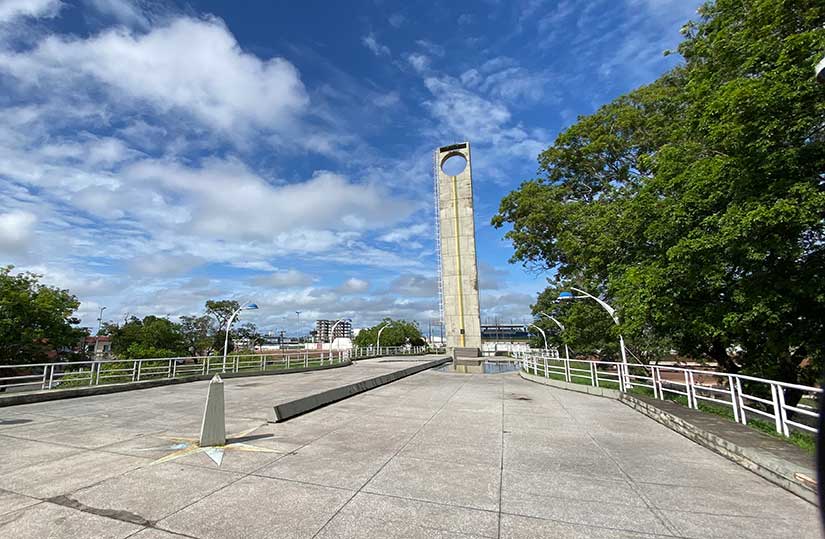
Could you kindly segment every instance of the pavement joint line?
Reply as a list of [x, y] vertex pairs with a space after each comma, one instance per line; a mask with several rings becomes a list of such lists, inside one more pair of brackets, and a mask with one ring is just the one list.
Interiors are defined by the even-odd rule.
[[[408, 438], [406, 442], [385, 461], [368, 480], [364, 482], [342, 506], [320, 527], [312, 537], [313, 539], [318, 536], [347, 505], [388, 465], [391, 461], [397, 457], [399, 453], [405, 449], [409, 444], [424, 428], [435, 417], [439, 414], [447, 404], [466, 384], [468, 380], [464, 380], [451, 394], [433, 414]], [[411, 378], [415, 375], [404, 378]], [[426, 370], [420, 372], [428, 372]]]
[[[641, 490], [635, 483], [632, 477], [626, 472], [617, 459], [612, 456], [596, 439], [588, 428], [581, 429], [599, 449], [619, 470], [628, 482], [630, 487], [642, 501], [646, 507], [663, 526], [672, 534], [678, 534], [678, 528], [654, 507]], [[552, 395], [563, 409], [570, 415], [574, 422], [578, 424], [582, 427], [585, 427], [575, 416], [568, 411], [568, 407], [566, 407], [556, 395]]]

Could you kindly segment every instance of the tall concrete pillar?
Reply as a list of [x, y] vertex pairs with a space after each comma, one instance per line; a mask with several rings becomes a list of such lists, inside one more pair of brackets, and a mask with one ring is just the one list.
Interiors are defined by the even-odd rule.
[[[441, 296], [447, 349], [457, 360], [462, 357], [479, 357], [481, 348], [481, 335], [473, 201], [471, 156], [469, 143], [465, 142], [437, 148], [435, 157], [441, 270]], [[445, 162], [457, 157], [466, 160], [466, 166], [459, 172], [452, 171], [448, 174], [444, 169]]]

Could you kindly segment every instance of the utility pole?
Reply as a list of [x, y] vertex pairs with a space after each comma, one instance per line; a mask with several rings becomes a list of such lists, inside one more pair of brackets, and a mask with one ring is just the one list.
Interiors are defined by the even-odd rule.
[[99, 323], [97, 333], [98, 337], [100, 335], [101, 327], [102, 326], [103, 312], [106, 308], [105, 306], [104, 306], [100, 308], [99, 312], [98, 323]]
[[297, 335], [299, 342], [301, 342], [300, 319], [300, 317], [301, 311], [295, 311], [297, 316], [297, 331], [298, 335]]

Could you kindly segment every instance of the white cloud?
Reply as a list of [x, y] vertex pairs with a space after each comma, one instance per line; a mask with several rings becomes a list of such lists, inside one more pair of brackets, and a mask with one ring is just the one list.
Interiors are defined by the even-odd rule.
[[377, 56], [390, 56], [391, 52], [388, 47], [379, 43], [372, 32], [366, 36], [362, 36], [362, 43], [371, 51]]
[[112, 17], [119, 22], [128, 26], [145, 27], [148, 25], [148, 21], [141, 11], [139, 7], [129, 0], [86, 0], [86, 2], [99, 12]]
[[19, 17], [55, 17], [63, 4], [58, 0], [2, 0], [0, 3], [0, 24], [10, 22]]
[[276, 57], [265, 61], [242, 51], [234, 37], [219, 19], [202, 19], [180, 18], [147, 33], [134, 33], [124, 28], [117, 28], [86, 39], [50, 36], [30, 51], [0, 53], [0, 66], [18, 78], [21, 82], [34, 88], [52, 85], [84, 87], [91, 77], [105, 85], [121, 100], [128, 98], [149, 104], [160, 112], [185, 111], [208, 126], [223, 132], [253, 128], [272, 130], [286, 127], [309, 103], [298, 72], [286, 59]]
[[417, 53], [412, 53], [406, 56], [407, 61], [416, 71], [420, 73], [428, 69], [430, 62], [429, 57], [423, 54]]
[[0, 213], [0, 252], [17, 252], [25, 249], [32, 239], [37, 218], [34, 214], [24, 211], [13, 211], [6, 213]]
[[[410, 226], [394, 229], [389, 232], [382, 235], [377, 238], [381, 241], [393, 243], [405, 243], [412, 239], [422, 239], [427, 233], [430, 227], [427, 223], [419, 223]], [[430, 239], [428, 235], [426, 239]]]
[[308, 286], [315, 280], [310, 275], [294, 269], [288, 270], [275, 272], [268, 275], [258, 277], [254, 279], [255, 284], [269, 288], [290, 288]]
[[345, 281], [339, 289], [339, 291], [347, 294], [356, 293], [361, 293], [367, 291], [369, 287], [369, 282], [365, 280], [353, 277]]
[[141, 274], [150, 275], [168, 276], [184, 274], [196, 267], [204, 263], [204, 260], [198, 257], [186, 254], [181, 254], [173, 252], [160, 252], [149, 255], [142, 255], [137, 257], [132, 260], [130, 265], [133, 270]]
[[407, 18], [403, 14], [399, 13], [395, 13], [389, 16], [388, 21], [393, 28], [400, 28], [403, 24]]

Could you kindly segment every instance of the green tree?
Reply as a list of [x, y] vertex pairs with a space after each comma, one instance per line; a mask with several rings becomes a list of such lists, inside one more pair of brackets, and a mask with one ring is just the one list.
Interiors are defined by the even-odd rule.
[[112, 338], [112, 350], [115, 355], [124, 359], [137, 359], [159, 357], [175, 357], [187, 355], [187, 349], [179, 325], [174, 323], [167, 319], [149, 315], [141, 320], [134, 316], [121, 326], [106, 326]]
[[426, 342], [422, 335], [417, 323], [401, 320], [393, 320], [390, 318], [385, 318], [382, 322], [372, 327], [362, 329], [354, 339], [354, 346], [364, 347], [375, 346], [380, 328], [388, 324], [392, 324], [381, 332], [381, 346], [402, 346], [408, 344], [412, 346], [424, 346]]
[[0, 364], [20, 364], [52, 361], [57, 357], [64, 355], [76, 347], [86, 334], [85, 330], [75, 327], [79, 322], [74, 313], [80, 304], [76, 297], [65, 290], [39, 283], [42, 276], [27, 272], [12, 274], [13, 266], [0, 267]]
[[701, 7], [699, 22], [686, 24], [680, 51], [686, 62], [653, 83], [617, 99], [568, 128], [539, 158], [540, 176], [505, 197], [492, 224], [513, 227], [506, 234], [515, 246], [514, 260], [536, 269], [552, 269], [562, 281], [583, 280], [620, 309], [621, 331], [633, 341], [672, 344], [680, 353], [717, 360], [724, 368], [793, 382], [809, 380], [812, 372], [799, 368], [803, 359], [811, 358], [818, 369], [823, 364], [823, 322], [825, 318], [825, 189], [825, 87], [813, 83], [813, 66], [825, 50], [825, 4], [816, 0], [718, 0]]
[[[205, 304], [206, 315], [212, 317], [215, 321], [214, 331], [212, 334], [212, 349], [223, 354], [226, 326], [233, 313], [240, 308], [240, 303], [234, 300], [207, 300]], [[228, 353], [234, 349], [234, 345], [231, 334], [228, 349]], [[236, 318], [236, 322], [240, 315]]]
[[197, 316], [191, 315], [180, 316], [180, 331], [184, 346], [189, 355], [208, 355], [214, 350], [213, 346], [215, 341], [214, 337], [217, 323], [208, 315]]

